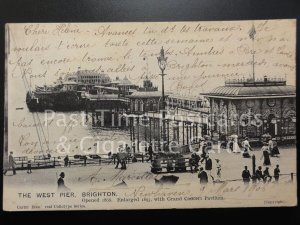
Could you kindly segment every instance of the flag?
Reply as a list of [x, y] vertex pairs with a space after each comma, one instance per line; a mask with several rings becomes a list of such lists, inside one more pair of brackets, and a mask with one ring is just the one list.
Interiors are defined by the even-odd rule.
[[255, 27], [253, 24], [252, 27], [249, 31], [248, 33], [250, 38], [250, 39], [254, 40], [254, 39], [256, 32]]

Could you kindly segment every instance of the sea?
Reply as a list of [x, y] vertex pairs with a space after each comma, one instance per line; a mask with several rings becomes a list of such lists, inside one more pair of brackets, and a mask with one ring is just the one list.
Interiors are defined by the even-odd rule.
[[42, 155], [49, 154], [52, 156], [71, 155], [109, 154], [109, 152], [116, 152], [119, 147], [127, 145], [131, 146], [129, 126], [122, 129], [117, 127], [102, 127], [104, 126], [93, 127], [92, 122], [90, 117], [86, 115], [84, 111], [65, 112], [55, 112], [50, 110], [43, 112], [30, 112], [26, 106], [13, 109], [13, 116], [8, 115], [9, 126], [8, 133], [8, 152], [13, 151], [15, 156]]

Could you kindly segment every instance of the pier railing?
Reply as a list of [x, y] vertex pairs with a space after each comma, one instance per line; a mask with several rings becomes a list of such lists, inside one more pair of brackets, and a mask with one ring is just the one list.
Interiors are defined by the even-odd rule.
[[[25, 170], [29, 168], [28, 165], [30, 165], [31, 169], [39, 169], [52, 168], [66, 166], [71, 167], [76, 166], [88, 166], [103, 165], [116, 164], [117, 160], [117, 155], [115, 154], [110, 155], [106, 154], [93, 154], [89, 155], [70, 155], [66, 165], [65, 164], [64, 157], [54, 157], [42, 155], [36, 155], [32, 157], [24, 156], [18, 157], [14, 157], [15, 165], [16, 170]], [[144, 162], [146, 157], [144, 153], [128, 153], [125, 159], [127, 163], [132, 163], [133, 158], [137, 161]]]

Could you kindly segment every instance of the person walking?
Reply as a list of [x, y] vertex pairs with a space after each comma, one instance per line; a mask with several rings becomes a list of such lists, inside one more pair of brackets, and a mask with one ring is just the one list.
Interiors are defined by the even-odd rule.
[[70, 189], [66, 186], [65, 185], [64, 181], [65, 175], [65, 174], [66, 173], [62, 172], [61, 171], [60, 176], [57, 181], [58, 187], [58, 191], [69, 191]]
[[262, 150], [263, 154], [261, 158], [262, 160], [262, 158], [264, 159], [263, 164], [264, 166], [268, 166], [271, 165], [270, 156], [268, 143], [265, 142], [264, 145], [261, 150]]
[[13, 175], [16, 175], [15, 165], [16, 163], [13, 156], [13, 152], [10, 152], [10, 154], [8, 158], [8, 168], [6, 169], [5, 170], [3, 174], [6, 175], [6, 174], [8, 170], [12, 170], [13, 171]]
[[221, 179], [221, 164], [219, 159], [215, 159], [216, 161], [216, 172], [217, 180], [220, 181]]
[[242, 177], [244, 184], [249, 184], [251, 176], [250, 172], [247, 167], [248, 166], [245, 166], [243, 172], [242, 173]]
[[214, 181], [214, 178], [211, 173], [212, 169], [212, 161], [210, 157], [208, 156], [210, 155], [207, 155], [205, 161], [205, 170], [208, 171], [209, 174]]
[[264, 181], [265, 182], [269, 182], [273, 179], [272, 178], [269, 173], [269, 169], [267, 166], [263, 173]]
[[145, 161], [149, 162], [148, 161], [152, 162], [153, 158], [153, 152], [152, 145], [151, 142], [148, 148], [148, 150], [149, 158]]
[[273, 143], [273, 147], [270, 153], [271, 156], [274, 157], [278, 157], [279, 153], [280, 154], [278, 146], [275, 138], [272, 139]]
[[201, 167], [198, 175], [199, 181], [200, 179], [200, 184], [202, 185], [206, 185], [208, 182], [208, 178], [207, 174], [204, 170], [203, 167]]
[[240, 153], [241, 152], [238, 142], [238, 136], [237, 135], [233, 135], [232, 140], [232, 152], [235, 153]]
[[271, 137], [268, 142], [269, 153], [270, 152], [272, 152], [274, 146], [273, 143], [274, 145], [273, 140]]
[[278, 183], [279, 179], [280, 173], [279, 165], [276, 165], [276, 168], [274, 170], [274, 178], [276, 183]]
[[234, 144], [234, 140], [231, 136], [229, 140], [229, 141], [228, 145], [229, 143], [229, 148], [231, 151], [232, 153], [234, 149], [233, 150]]
[[31, 166], [31, 160], [28, 160], [27, 165], [27, 173], [30, 174], [32, 173]]
[[127, 154], [130, 154], [130, 148], [127, 143], [126, 145], [125, 143], [125, 150]]
[[64, 159], [64, 167], [67, 167], [69, 164], [69, 158], [67, 154], [66, 157]]
[[202, 163], [204, 161], [207, 155], [208, 147], [208, 145], [206, 141], [204, 141], [202, 147], [201, 159], [202, 157], [201, 162]]
[[250, 153], [251, 148], [250, 144], [248, 140], [248, 137], [245, 137], [245, 139], [242, 143], [243, 150], [243, 154], [242, 154], [244, 158], [250, 158], [250, 156], [249, 151]]
[[120, 157], [121, 163], [121, 168], [122, 170], [126, 170], [127, 166], [126, 165], [126, 161], [128, 157], [128, 154], [126, 152], [122, 152], [124, 153], [121, 153], [121, 159]]
[[259, 166], [255, 173], [255, 176], [258, 181], [264, 180], [263, 179], [263, 175], [262, 168], [263, 167]]
[[191, 170], [192, 174], [193, 172], [197, 172], [198, 170], [200, 158], [200, 156], [194, 152], [195, 153], [192, 153], [190, 160], [189, 158], [189, 163]]
[[123, 146], [119, 146], [117, 152], [115, 156], [117, 160], [117, 163], [115, 167], [116, 170], [119, 166], [120, 163], [122, 166], [121, 162], [121, 158], [120, 154], [123, 152], [122, 147]]

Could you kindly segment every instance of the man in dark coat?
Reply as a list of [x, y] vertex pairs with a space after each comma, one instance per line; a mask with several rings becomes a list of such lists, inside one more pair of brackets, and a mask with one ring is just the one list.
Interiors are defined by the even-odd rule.
[[214, 177], [211, 175], [212, 167], [212, 161], [209, 156], [210, 155], [206, 155], [205, 162], [205, 170], [208, 171], [209, 174], [214, 181]]
[[27, 165], [27, 173], [30, 174], [32, 173], [31, 164], [31, 160], [28, 160]]
[[263, 179], [262, 167], [260, 165], [256, 171], [255, 176], [258, 181], [261, 181], [259, 180]]
[[205, 161], [205, 170], [210, 171], [212, 170], [212, 161], [208, 155], [207, 154]]
[[204, 142], [202, 147], [202, 151], [201, 158], [202, 156], [201, 163], [205, 160], [207, 153], [208, 149], [207, 148], [207, 142]]
[[280, 154], [277, 143], [275, 138], [272, 139], [273, 144], [273, 148], [271, 150], [270, 154], [272, 157], [277, 156]]
[[13, 175], [16, 175], [15, 164], [16, 164], [13, 156], [13, 152], [10, 152], [10, 154], [8, 160], [8, 168], [4, 170], [4, 173], [2, 174], [6, 175], [7, 171], [11, 169], [13, 171]]
[[272, 178], [269, 173], [269, 169], [267, 166], [263, 173], [264, 181], [264, 182], [268, 182], [266, 181], [270, 182]]
[[67, 191], [71, 190], [69, 188], [65, 186], [64, 181], [65, 174], [66, 173], [62, 172], [61, 171], [60, 176], [57, 182], [58, 186], [58, 191]]
[[248, 184], [250, 181], [251, 176], [250, 172], [247, 168], [247, 166], [245, 166], [245, 168], [242, 173], [242, 176], [244, 184]]
[[202, 168], [201, 166], [200, 171], [198, 175], [199, 180], [200, 178], [200, 184], [205, 185], [208, 183], [208, 178], [207, 173], [203, 170], [203, 166]]
[[274, 170], [274, 174], [275, 182], [278, 182], [280, 174], [280, 172], [279, 165], [276, 165], [276, 168]]
[[152, 144], [150, 144], [148, 148], [149, 159], [148, 157], [147, 162], [150, 160], [151, 163], [153, 159], [153, 153]]
[[67, 154], [66, 157], [64, 159], [64, 165], [66, 168], [69, 164], [69, 158]]
[[191, 159], [190, 157], [189, 162], [192, 174], [195, 170], [195, 172], [198, 170], [200, 158], [196, 153], [194, 153], [191, 155]]

